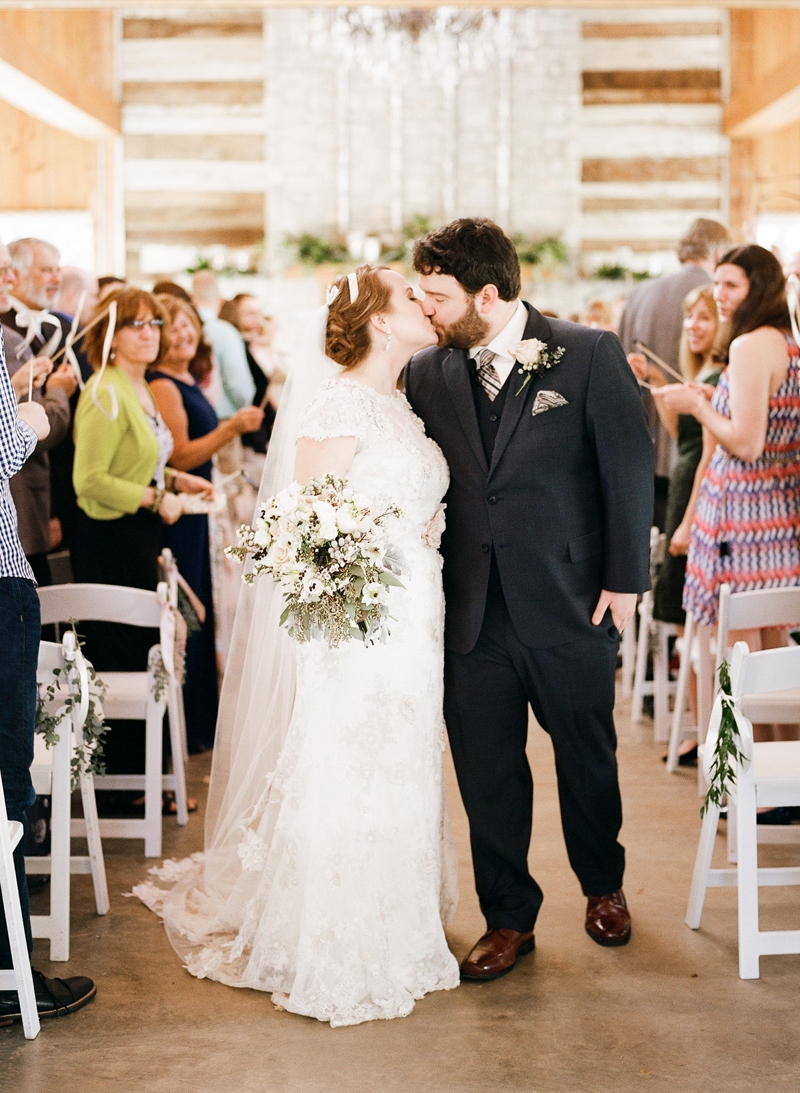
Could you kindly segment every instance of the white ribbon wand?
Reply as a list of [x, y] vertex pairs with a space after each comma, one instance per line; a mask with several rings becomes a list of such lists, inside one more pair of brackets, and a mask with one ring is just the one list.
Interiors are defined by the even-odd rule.
[[65, 360], [69, 363], [75, 375], [80, 391], [85, 387], [79, 363], [76, 357], [72, 347], [76, 337], [76, 333], [80, 316], [82, 313], [86, 297], [86, 290], [81, 293], [64, 348]]
[[686, 379], [665, 362], [656, 354], [646, 346], [639, 340], [634, 341], [634, 348], [647, 357], [661, 369], [669, 375], [673, 377], [682, 384], [686, 383]]

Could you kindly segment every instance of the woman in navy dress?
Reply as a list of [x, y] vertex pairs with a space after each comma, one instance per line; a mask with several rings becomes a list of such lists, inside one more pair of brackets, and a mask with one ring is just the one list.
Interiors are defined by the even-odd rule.
[[[194, 308], [177, 296], [161, 295], [157, 298], [171, 320], [170, 347], [159, 367], [148, 375], [148, 381], [159, 410], [174, 439], [171, 466], [211, 480], [212, 456], [234, 437], [258, 429], [264, 413], [258, 407], [245, 407], [221, 424], [190, 369], [201, 345], [203, 328]], [[199, 752], [213, 746], [218, 700], [218, 682], [208, 529], [208, 516], [203, 515], [185, 515], [176, 525], [163, 529], [162, 544], [173, 551], [179, 570], [206, 608], [206, 620], [200, 631], [192, 635], [187, 642], [184, 696], [189, 752]]]

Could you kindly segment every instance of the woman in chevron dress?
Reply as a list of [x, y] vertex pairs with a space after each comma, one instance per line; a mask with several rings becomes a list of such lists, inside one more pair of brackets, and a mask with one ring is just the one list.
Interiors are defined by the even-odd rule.
[[[672, 385], [668, 404], [682, 412], [690, 412], [703, 424], [706, 450], [713, 452], [702, 480], [691, 533], [683, 605], [697, 622], [712, 626], [717, 620], [720, 585], [727, 582], [733, 591], [792, 586], [800, 584], [800, 352], [790, 333], [791, 326], [781, 265], [770, 252], [753, 244], [736, 248], [723, 256], [715, 271], [715, 294], [721, 318], [729, 323], [729, 363], [713, 393], [690, 385]], [[752, 648], [775, 646], [783, 642], [783, 635], [772, 630], [746, 636]], [[734, 641], [745, 635], [730, 634]]]

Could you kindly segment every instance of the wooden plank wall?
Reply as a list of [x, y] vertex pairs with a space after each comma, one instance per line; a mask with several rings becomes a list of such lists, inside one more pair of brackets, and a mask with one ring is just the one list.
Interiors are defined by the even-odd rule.
[[265, 150], [262, 17], [260, 12], [170, 12], [166, 8], [147, 17], [124, 17], [120, 52], [125, 152], [126, 215], [129, 269], [135, 274], [142, 245], [149, 243], [178, 244], [199, 247], [212, 244], [243, 248], [260, 242], [264, 235], [264, 206], [267, 181]]
[[[731, 139], [730, 182], [731, 225], [736, 235], [745, 238], [753, 238], [755, 217], [761, 212], [791, 212], [800, 215], [800, 121], [789, 126], [749, 139]], [[746, 9], [730, 11], [731, 72], [731, 97], [737, 95], [767, 77], [782, 61], [800, 48], [800, 10], [758, 10]]]
[[[95, 144], [52, 127], [0, 101], [0, 140], [2, 147], [2, 170], [0, 174], [0, 209], [9, 211], [28, 210], [97, 210], [98, 168]], [[26, 11], [0, 11], [0, 36], [7, 26], [26, 36], [41, 52], [43, 65], [49, 56], [61, 65], [73, 69], [82, 81], [109, 93], [113, 92], [113, 15], [92, 11]]]
[[631, 264], [646, 267], [651, 260], [665, 260], [683, 230], [695, 216], [724, 217], [722, 185], [726, 147], [720, 133], [723, 53], [722, 13], [716, 8], [666, 8], [662, 9], [622, 9], [586, 12], [582, 28], [583, 49], [582, 176], [582, 247], [589, 265], [617, 260], [627, 254]]

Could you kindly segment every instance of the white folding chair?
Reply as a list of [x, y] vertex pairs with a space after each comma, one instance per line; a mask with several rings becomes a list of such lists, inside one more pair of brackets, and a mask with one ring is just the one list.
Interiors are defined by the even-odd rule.
[[[160, 628], [160, 645], [151, 649], [148, 670], [139, 672], [102, 671], [101, 677], [108, 690], [102, 706], [107, 719], [145, 720], [145, 774], [107, 775], [94, 778], [97, 789], [145, 791], [145, 819], [100, 819], [100, 830], [103, 837], [145, 839], [145, 857], [160, 857], [162, 837], [162, 789], [175, 791], [178, 825], [187, 824], [188, 816], [185, 776], [185, 759], [179, 708], [179, 686], [171, 670], [174, 663], [170, 604], [167, 585], [162, 582], [156, 592], [114, 585], [92, 584], [57, 585], [39, 588], [43, 625], [71, 620], [116, 622], [139, 627]], [[162, 731], [164, 714], [169, 709], [173, 774], [162, 775]], [[158, 684], [153, 661], [160, 658], [169, 673], [166, 683], [156, 699]], [[73, 820], [72, 834], [85, 834], [85, 821]]]
[[[82, 729], [89, 703], [89, 682], [85, 661], [72, 631], [67, 630], [60, 644], [40, 642], [37, 681], [41, 688], [53, 683], [53, 672], [59, 669], [62, 686], [53, 703], [54, 711], [63, 706], [59, 696], [65, 683], [79, 699], [80, 705], [73, 709], [71, 717], [64, 716], [58, 730], [59, 742], [49, 750], [41, 734], [36, 736], [31, 776], [37, 795], [51, 796], [51, 852], [49, 856], [26, 857], [26, 873], [31, 874], [50, 874], [50, 913], [30, 917], [33, 938], [50, 938], [50, 961], [65, 961], [69, 959], [70, 929], [70, 874], [92, 874], [97, 914], [106, 915], [110, 906], [92, 773], [81, 769], [79, 780], [89, 854], [71, 855], [71, 761], [75, 743], [82, 745]], [[72, 678], [67, 680], [68, 669]]]
[[[647, 591], [643, 595], [637, 609], [640, 617], [635, 665], [631, 716], [634, 723], [641, 723], [644, 718], [644, 697], [651, 694], [654, 699], [654, 741], [665, 742], [668, 738], [669, 708], [669, 696], [675, 693], [676, 685], [669, 677], [669, 638], [675, 634], [675, 627], [669, 624], [652, 620], [652, 591]], [[646, 680], [646, 673], [650, 648], [650, 634], [655, 628], [656, 644], [653, 654], [653, 680]]]
[[[711, 886], [738, 886], [739, 976], [744, 979], [758, 978], [760, 956], [776, 954], [800, 954], [800, 930], [762, 932], [759, 928], [758, 886], [800, 885], [800, 867], [758, 868], [757, 807], [800, 806], [800, 741], [753, 743], [752, 721], [745, 699], [753, 702], [752, 709], [760, 697], [780, 692], [800, 680], [800, 646], [750, 653], [745, 642], [738, 642], [734, 649], [731, 672], [731, 689], [743, 760], [735, 765], [735, 783], [728, 794], [729, 801], [735, 801], [738, 811], [736, 839], [738, 864], [735, 868], [711, 869], [711, 863], [720, 810], [710, 803], [703, 820], [685, 922], [691, 929], [699, 929], [706, 889]], [[705, 744], [700, 750], [702, 762], [708, 779], [721, 721], [722, 697], [717, 695]]]
[[[675, 697], [668, 748], [667, 773], [673, 773], [678, 769], [679, 747], [684, 738], [697, 735], [698, 745], [703, 743], [703, 734], [708, 723], [714, 691], [713, 660], [711, 648], [711, 631], [708, 626], [696, 623], [687, 611], [684, 635], [681, 641], [680, 667], [675, 692]], [[689, 680], [692, 666], [696, 666], [697, 685], [698, 725], [686, 725], [686, 717]], [[703, 774], [698, 768], [698, 790], [704, 792]]]
[[[172, 551], [165, 547], [160, 554], [159, 559], [167, 589], [170, 606], [176, 610], [178, 605], [178, 586], [180, 578], [179, 570]], [[177, 714], [179, 720], [184, 756], [188, 756], [188, 743], [183, 691], [182, 686], [177, 686], [175, 698]]]
[[0, 780], [0, 890], [10, 945], [13, 968], [0, 970], [0, 990], [17, 990], [24, 1034], [27, 1039], [34, 1039], [39, 1033], [40, 1025], [21, 909], [13, 856], [13, 852], [23, 835], [23, 826], [19, 821], [8, 821], [2, 784]]

